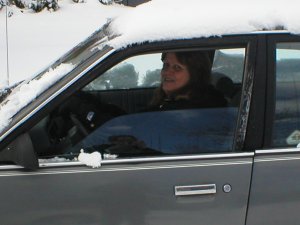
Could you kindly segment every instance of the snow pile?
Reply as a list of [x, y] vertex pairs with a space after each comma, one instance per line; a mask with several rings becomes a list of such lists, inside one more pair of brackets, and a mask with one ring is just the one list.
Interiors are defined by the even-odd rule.
[[23, 108], [35, 99], [39, 95], [64, 76], [74, 68], [74, 65], [68, 64], [60, 64], [55, 70], [51, 69], [46, 73], [38, 80], [31, 80], [30, 82], [22, 84], [16, 92], [11, 94], [5, 102], [1, 105], [0, 110], [0, 132], [8, 125], [14, 115]]
[[84, 150], [81, 150], [81, 152], [78, 157], [78, 160], [82, 163], [93, 168], [97, 168], [101, 167], [101, 163], [102, 159], [101, 154], [98, 152], [89, 153], [85, 153]]
[[181, 0], [152, 0], [152, 1], [141, 5], [130, 11], [121, 15], [112, 22], [111, 30], [117, 34], [122, 35], [109, 43], [116, 48], [120, 48], [135, 43], [139, 43], [147, 41], [167, 40], [177, 38], [190, 38], [199, 37], [218, 36], [226, 34], [245, 33], [266, 30], [273, 30], [278, 28], [282, 28], [293, 33], [300, 33], [300, 12], [299, 14], [300, 0], [294, 0], [282, 1], [274, 0], [234, 0], [218, 1], [202, 0], [204, 1], [194, 0], [183, 1]]

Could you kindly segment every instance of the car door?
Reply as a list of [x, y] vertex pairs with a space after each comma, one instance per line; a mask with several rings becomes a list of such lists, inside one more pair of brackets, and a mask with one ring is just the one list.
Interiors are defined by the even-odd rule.
[[7, 27], [6, 26], [7, 22], [6, 11], [6, 6], [4, 6], [2, 7], [0, 3], [0, 50], [1, 48], [0, 55], [0, 60], [1, 58], [0, 67], [0, 72], [1, 76], [0, 79], [0, 88], [7, 84], [8, 80], [7, 73], [7, 38], [6, 40], [7, 35], [6, 31]]
[[248, 215], [247, 224], [294, 224], [300, 222], [300, 217], [297, 209], [300, 207], [300, 181], [298, 176], [300, 167], [299, 159], [300, 151], [298, 146], [299, 140], [299, 78], [300, 40], [299, 36], [287, 34], [273, 34], [268, 36], [268, 68], [267, 77], [268, 81], [267, 90], [267, 98], [265, 124], [265, 134], [264, 147], [256, 150], [255, 154]]
[[[0, 208], [1, 220], [3, 224], [32, 224], [131, 224], [135, 225], [150, 224], [211, 224], [231, 224], [240, 225], [245, 224], [254, 152], [242, 152], [247, 125], [254, 73], [256, 46], [255, 36], [240, 38], [238, 37], [216, 38], [209, 44], [210, 48], [218, 51], [218, 55], [222, 60], [216, 60], [214, 70], [225, 68], [223, 62], [230, 63], [230, 60], [237, 60], [242, 69], [238, 69], [241, 78], [240, 85], [242, 92], [239, 96], [240, 104], [230, 107], [211, 109], [189, 109], [170, 112], [151, 112], [135, 113], [114, 118], [101, 126], [96, 141], [112, 132], [131, 128], [130, 138], [133, 134], [140, 138], [145, 137], [144, 142], [149, 143], [164, 152], [164, 147], [176, 143], [177, 152], [171, 154], [105, 159], [101, 161], [101, 167], [89, 168], [72, 158], [62, 160], [58, 156], [44, 161], [40, 159], [40, 169], [33, 171], [28, 171], [9, 165], [1, 165], [0, 170], [0, 191], [1, 201]], [[34, 147], [37, 153], [42, 146], [40, 141], [43, 130], [33, 131], [48, 122], [47, 116], [29, 131]], [[188, 42], [184, 41], [175, 48], [173, 42], [167, 49], [173, 48], [180, 49], [190, 44], [207, 50], [208, 40]], [[125, 49], [118, 53], [118, 57], [123, 57], [113, 64], [117, 66], [133, 54], [131, 48], [128, 54]], [[208, 151], [190, 151], [195, 141]], [[223, 137], [222, 129], [232, 129]], [[235, 54], [243, 49], [242, 59]], [[110, 94], [120, 90], [112, 89]], [[226, 60], [226, 54], [232, 56]], [[203, 130], [198, 130], [198, 126], [202, 126]], [[196, 128], [189, 132], [191, 126]], [[147, 45], [151, 53], [151, 45]], [[194, 140], [195, 136], [202, 139]], [[203, 115], [207, 119], [200, 119]]]

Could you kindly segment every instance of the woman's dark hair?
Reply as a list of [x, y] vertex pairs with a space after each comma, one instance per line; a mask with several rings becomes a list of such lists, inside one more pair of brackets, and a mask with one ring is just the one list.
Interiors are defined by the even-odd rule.
[[[190, 75], [190, 79], [187, 85], [182, 88], [174, 93], [175, 96], [179, 94], [184, 94], [188, 92], [190, 99], [200, 95], [203, 90], [210, 84], [210, 77], [212, 64], [209, 56], [208, 52], [204, 51], [189, 51], [187, 52], [174, 52], [179, 62], [187, 67], [188, 71]], [[163, 90], [161, 84], [155, 92], [152, 100], [150, 104], [153, 105], [158, 105], [167, 97]], [[164, 52], [166, 53], [162, 53], [161, 60], [164, 60], [168, 52]]]

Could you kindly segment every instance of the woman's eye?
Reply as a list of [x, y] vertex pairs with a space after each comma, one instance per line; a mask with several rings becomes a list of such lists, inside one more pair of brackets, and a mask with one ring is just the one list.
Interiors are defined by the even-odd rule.
[[182, 70], [182, 67], [178, 65], [174, 65], [173, 67], [174, 71], [178, 72]]
[[182, 66], [178, 65], [174, 64], [176, 65], [171, 65], [168, 63], [164, 63], [162, 69], [163, 70], [167, 71], [165, 70], [170, 70], [170, 69], [175, 72], [179, 72], [183, 70]]

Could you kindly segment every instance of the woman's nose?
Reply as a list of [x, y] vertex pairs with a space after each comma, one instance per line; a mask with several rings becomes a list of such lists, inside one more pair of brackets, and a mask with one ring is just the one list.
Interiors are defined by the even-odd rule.
[[171, 68], [173, 67], [167, 67], [169, 68], [164, 68], [161, 70], [161, 74], [168, 75], [173, 75], [174, 73], [174, 69]]

